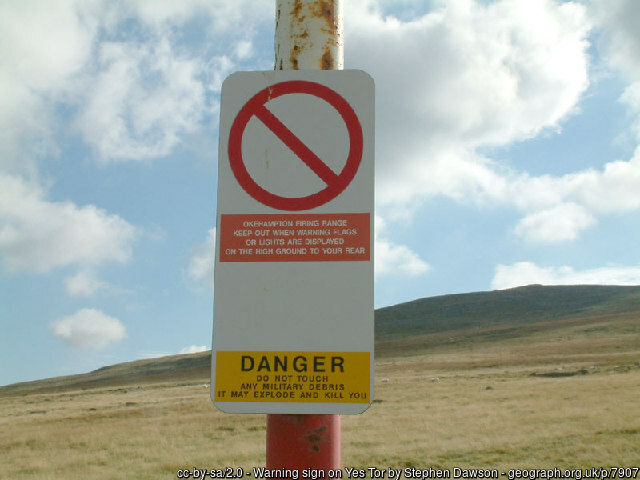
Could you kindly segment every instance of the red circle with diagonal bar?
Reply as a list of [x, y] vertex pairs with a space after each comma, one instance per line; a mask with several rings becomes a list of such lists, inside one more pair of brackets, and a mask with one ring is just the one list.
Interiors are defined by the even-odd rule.
[[[308, 210], [324, 204], [338, 196], [350, 184], [358, 170], [362, 158], [363, 148], [363, 139], [362, 128], [356, 114], [348, 102], [340, 95], [330, 88], [318, 83], [306, 81], [284, 81], [268, 87], [255, 94], [242, 108], [237, 115], [230, 129], [228, 151], [230, 166], [241, 187], [252, 197], [263, 204], [276, 209], [292, 211]], [[286, 197], [274, 194], [258, 185], [248, 172], [242, 154], [242, 140], [246, 126], [254, 115], [281, 140], [304, 163], [328, 186], [321, 190], [302, 197]], [[349, 137], [349, 151], [344, 168], [337, 174], [320, 159], [264, 105], [272, 99], [289, 94], [309, 94], [326, 101], [337, 111], [344, 121]]]

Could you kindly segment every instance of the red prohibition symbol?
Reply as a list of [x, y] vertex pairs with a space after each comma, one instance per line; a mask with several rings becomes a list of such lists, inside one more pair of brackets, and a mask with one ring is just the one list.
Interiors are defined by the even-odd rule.
[[[268, 87], [255, 94], [242, 108], [237, 115], [231, 127], [229, 138], [228, 151], [230, 166], [236, 179], [244, 190], [260, 203], [279, 210], [296, 211], [313, 209], [328, 202], [341, 194], [354, 178], [361, 162], [363, 150], [363, 135], [361, 126], [356, 114], [347, 101], [335, 91], [318, 83], [306, 81], [285, 81]], [[258, 185], [248, 172], [242, 154], [242, 139], [246, 126], [254, 115], [268, 128], [304, 163], [326, 184], [325, 188], [303, 197], [286, 197], [274, 194]], [[264, 105], [274, 98], [289, 94], [309, 94], [326, 101], [340, 114], [346, 126], [349, 138], [349, 151], [344, 168], [337, 174], [318, 157]]]

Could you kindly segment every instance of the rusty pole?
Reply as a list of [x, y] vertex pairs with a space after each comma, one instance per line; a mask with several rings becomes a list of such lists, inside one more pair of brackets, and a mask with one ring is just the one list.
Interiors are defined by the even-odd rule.
[[[275, 70], [342, 70], [344, 66], [344, 52], [342, 7], [341, 0], [276, 0], [275, 59]], [[340, 446], [341, 442], [340, 416], [323, 414], [290, 415], [280, 414], [267, 414], [266, 464], [267, 468], [286, 468], [293, 469], [314, 468], [326, 471], [341, 468]]]
[[344, 44], [342, 6], [341, 0], [277, 0], [275, 39], [275, 70], [342, 70], [344, 66]]

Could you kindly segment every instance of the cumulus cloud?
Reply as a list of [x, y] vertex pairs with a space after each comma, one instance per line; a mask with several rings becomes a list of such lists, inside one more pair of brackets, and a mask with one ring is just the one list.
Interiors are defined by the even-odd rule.
[[557, 243], [575, 240], [585, 230], [595, 225], [599, 216], [636, 210], [640, 208], [640, 147], [629, 161], [618, 160], [606, 163], [601, 169], [592, 168], [555, 177], [547, 175], [533, 178], [527, 174], [516, 175], [508, 181], [496, 181], [497, 188], [493, 189], [493, 197], [487, 197], [492, 201], [513, 205], [527, 214], [515, 228], [515, 232], [524, 239], [539, 243]]
[[120, 341], [126, 337], [126, 329], [122, 323], [117, 319], [109, 316], [98, 310], [92, 309], [82, 309], [72, 315], [62, 318], [51, 323], [51, 329], [54, 336], [61, 339], [69, 346], [82, 348], [103, 349], [113, 343]]
[[[347, 58], [353, 62], [350, 67], [358, 66], [374, 74], [379, 95], [377, 107], [378, 141], [377, 202], [389, 212], [411, 209], [425, 198], [444, 195], [466, 204], [509, 206], [524, 213], [514, 229], [518, 237], [530, 242], [555, 244], [574, 241], [598, 220], [599, 216], [640, 209], [640, 150], [631, 159], [608, 162], [604, 166], [556, 176], [535, 176], [507, 168], [478, 153], [478, 147], [511, 143], [540, 134], [545, 129], [561, 127], [562, 121], [572, 114], [589, 83], [588, 35], [595, 23], [603, 34], [601, 43], [612, 64], [632, 80], [621, 99], [634, 111], [640, 113], [640, 47], [640, 32], [632, 19], [637, 18], [638, 3], [631, 0], [616, 2], [596, 1], [588, 6], [567, 2], [518, 2], [498, 1], [487, 4], [468, 0], [441, 2], [430, 12], [407, 22], [385, 14], [376, 1], [351, 2], [346, 6], [350, 21], [347, 27]], [[640, 136], [640, 119], [636, 126]]]
[[206, 107], [203, 83], [198, 79], [202, 66], [199, 62], [183, 57], [175, 52], [167, 40], [155, 45], [133, 45], [120, 42], [105, 42], [100, 45], [98, 57], [98, 71], [92, 79], [79, 113], [77, 123], [85, 141], [97, 150], [99, 159], [103, 161], [118, 160], [140, 160], [165, 156], [179, 144], [182, 136], [195, 130], [202, 120]]
[[121, 15], [126, 18], [126, 14], [134, 14], [142, 19], [145, 23], [159, 30], [178, 24], [183, 24], [190, 19], [197, 18], [208, 20], [211, 32], [222, 34], [232, 34], [237, 33], [238, 25], [242, 25], [247, 29], [260, 20], [275, 20], [273, 3], [269, 0], [185, 0], [178, 2], [171, 0], [132, 0], [119, 8], [124, 8]]
[[66, 279], [65, 284], [68, 294], [73, 297], [89, 297], [99, 291], [104, 291], [110, 288], [109, 284], [100, 280], [95, 274], [94, 272], [87, 270], [81, 270], [74, 275]]
[[[551, 243], [575, 240], [582, 232], [597, 222], [597, 217], [616, 213], [633, 211], [640, 208], [640, 146], [630, 160], [612, 160], [599, 169], [592, 168], [556, 177], [551, 176], [533, 177], [526, 174], [513, 175], [505, 184], [504, 194], [496, 193], [496, 200], [507, 203], [506, 198], [514, 198], [516, 206], [528, 213], [515, 228], [516, 233], [529, 241]], [[622, 0], [615, 3], [599, 0], [587, 4], [590, 19], [599, 31], [599, 52], [629, 83], [620, 98], [635, 119], [629, 122], [630, 131], [640, 139], [640, 34], [635, 21], [640, 13], [640, 5], [634, 0]]]
[[144, 351], [146, 352], [139, 352], [137, 355], [137, 359], [151, 359], [163, 357], [168, 356], [173, 354], [170, 352]]
[[637, 20], [640, 16], [640, 4], [635, 0], [620, 0], [613, 2], [606, 0], [592, 0], [589, 4], [589, 12], [595, 22], [600, 28], [600, 46], [612, 65], [622, 71], [631, 78], [640, 81], [640, 33], [637, 27]]
[[428, 263], [424, 262], [419, 256], [405, 245], [399, 245], [385, 239], [377, 238], [375, 246], [375, 274], [376, 278], [392, 274], [415, 276], [425, 273], [431, 268]]
[[610, 266], [578, 271], [569, 266], [560, 266], [542, 267], [530, 262], [520, 262], [510, 265], [497, 265], [491, 285], [491, 289], [502, 289], [533, 284], [556, 285], [591, 284], [598, 285], [640, 285], [640, 266]]
[[[15, 173], [35, 172], [37, 163], [33, 160], [45, 152], [56, 152], [59, 129], [53, 120], [56, 108], [63, 106], [70, 120], [64, 127], [75, 126], [85, 141], [94, 148], [100, 161], [142, 160], [165, 156], [181, 145], [185, 137], [200, 129], [217, 109], [218, 97], [207, 95], [211, 83], [235, 67], [229, 56], [222, 68], [210, 59], [224, 57], [223, 52], [231, 51], [230, 57], [240, 62], [253, 56], [252, 36], [257, 26], [273, 18], [273, 5], [267, 0], [213, 0], [102, 2], [64, 1], [2, 2], [0, 8], [0, 168]], [[203, 43], [195, 48], [185, 48], [185, 38], [177, 33], [187, 22], [195, 19], [205, 24]]]
[[582, 207], [572, 203], [558, 205], [549, 209], [538, 211], [527, 216], [519, 222], [515, 229], [515, 233], [534, 242], [551, 244], [556, 243], [575, 240], [581, 231], [595, 224], [595, 219]]
[[376, 215], [375, 224], [375, 238], [374, 269], [376, 278], [384, 276], [396, 274], [412, 276], [417, 276], [425, 273], [431, 268], [428, 263], [422, 260], [416, 253], [406, 246], [397, 244], [384, 237], [386, 228], [386, 224], [382, 217]]
[[[375, 2], [350, 2], [346, 7], [350, 21], [347, 26], [346, 57], [352, 61], [349, 67], [361, 67], [373, 74], [379, 94], [377, 123], [380, 134], [378, 145], [378, 203], [393, 204], [435, 194], [474, 199], [485, 194], [503, 175], [487, 160], [473, 153], [478, 146], [501, 145], [537, 135], [542, 129], [555, 126], [572, 111], [588, 84], [586, 42], [589, 27], [583, 7], [574, 3], [497, 1], [486, 4], [469, 0], [456, 0], [448, 2], [439, 2], [434, 10], [414, 20], [406, 21], [383, 15]], [[477, 176], [465, 172], [478, 172]]]
[[106, 282], [99, 278], [95, 270], [91, 268], [84, 268], [65, 279], [65, 287], [68, 294], [72, 297], [78, 297], [87, 298], [99, 294], [118, 295], [131, 294], [132, 291], [116, 285]]
[[349, 2], [346, 48], [350, 66], [364, 68], [375, 76], [378, 94], [376, 122], [378, 126], [377, 203], [387, 215], [414, 210], [426, 199], [442, 195], [468, 205], [510, 207], [524, 214], [513, 228], [519, 238], [530, 242], [556, 244], [575, 241], [603, 216], [640, 209], [640, 148], [630, 160], [603, 161], [603, 166], [559, 175], [535, 175], [503, 165], [481, 153], [480, 147], [510, 144], [548, 132], [559, 131], [564, 121], [578, 110], [579, 101], [589, 85], [589, 36], [596, 27], [601, 39], [600, 51], [630, 82], [621, 98], [637, 120], [629, 125], [640, 136], [640, 33], [632, 19], [637, 18], [638, 1], [622, 0], [614, 6], [605, 0], [586, 3], [545, 1], [529, 2], [457, 0], [437, 3], [430, 12], [407, 21], [385, 14], [376, 0]]
[[205, 241], [195, 247], [189, 261], [187, 272], [189, 279], [197, 285], [207, 288], [212, 288], [214, 283], [215, 246], [216, 234], [215, 227], [209, 230]]
[[[218, 109], [219, 86], [226, 75], [238, 67], [238, 63], [253, 56], [251, 36], [256, 26], [270, 18], [273, 6], [266, 0], [259, 1], [189, 0], [180, 2], [136, 0], [123, 3], [107, 3], [101, 10], [99, 19], [107, 25], [102, 36], [95, 37], [95, 56], [82, 78], [83, 92], [76, 119], [76, 124], [86, 142], [96, 150], [98, 160], [103, 162], [147, 160], [166, 156], [183, 144], [186, 138], [201, 131], [209, 123], [214, 124]], [[186, 46], [184, 38], [176, 32], [195, 19], [205, 24], [203, 43]], [[123, 29], [144, 31], [143, 39], [123, 35]], [[244, 29], [236, 28], [241, 23]]]
[[178, 354], [192, 354], [206, 351], [209, 349], [205, 346], [201, 346], [191, 345], [180, 350]]
[[18, 177], [0, 173], [0, 253], [6, 267], [12, 271], [47, 272], [54, 268], [71, 265], [90, 266], [97, 266], [107, 262], [127, 262], [132, 254], [132, 245], [137, 235], [137, 229], [119, 216], [111, 214], [93, 205], [88, 205], [80, 207], [71, 202], [53, 202], [46, 200], [44, 191], [37, 185], [26, 181]]
[[45, 153], [53, 153], [57, 151], [54, 139], [57, 125], [53, 120], [53, 110], [57, 99], [66, 98], [70, 91], [72, 79], [78, 72], [90, 54], [95, 27], [92, 23], [83, 20], [74, 2], [40, 2], [0, 2], [0, 169], [6, 172], [33, 175], [37, 169], [34, 158]]

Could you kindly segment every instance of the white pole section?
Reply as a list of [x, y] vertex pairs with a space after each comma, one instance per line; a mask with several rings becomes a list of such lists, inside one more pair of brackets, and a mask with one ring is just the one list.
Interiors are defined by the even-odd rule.
[[275, 59], [274, 70], [342, 70], [344, 66], [344, 40], [342, 6], [342, 0], [276, 0]]

